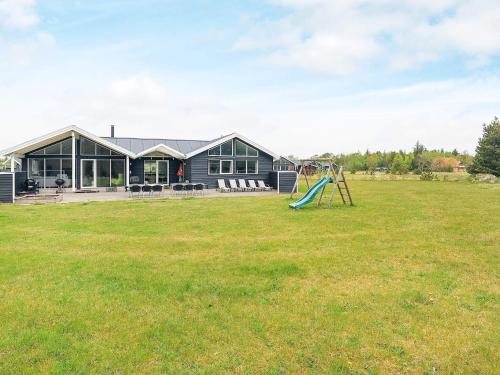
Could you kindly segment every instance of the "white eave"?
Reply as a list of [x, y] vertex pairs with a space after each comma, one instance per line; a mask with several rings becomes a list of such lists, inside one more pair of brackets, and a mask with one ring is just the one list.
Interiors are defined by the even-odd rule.
[[190, 158], [212, 148], [235, 138], [237, 138], [250, 145], [264, 152], [273, 157], [274, 161], [280, 159], [280, 156], [265, 148], [259, 145], [247, 138], [237, 133], [233, 133], [228, 135], [213, 142], [201, 148], [195, 150], [185, 155], [186, 159]]
[[136, 154], [136, 158], [142, 157], [155, 152], [159, 152], [164, 154], [169, 155], [178, 159], [185, 159], [186, 157], [187, 156], [174, 149], [164, 144], [160, 144], [155, 146]]
[[52, 143], [57, 142], [71, 136], [72, 132], [76, 133], [112, 150], [127, 156], [134, 158], [135, 154], [117, 145], [82, 129], [76, 126], [72, 125], [44, 135], [10, 148], [0, 151], [0, 156], [5, 155], [23, 155], [34, 150], [41, 148]]

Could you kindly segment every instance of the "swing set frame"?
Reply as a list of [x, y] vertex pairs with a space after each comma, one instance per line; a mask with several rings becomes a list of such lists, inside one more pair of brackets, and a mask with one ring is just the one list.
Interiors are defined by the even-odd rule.
[[[321, 168], [321, 178], [330, 177], [333, 188], [328, 199], [328, 202], [325, 208], [332, 208], [332, 204], [334, 199], [336, 190], [338, 190], [340, 196], [343, 204], [353, 206], [353, 201], [344, 173], [343, 166], [338, 166], [332, 159], [326, 158], [313, 158], [309, 159], [301, 159], [298, 175], [293, 189], [290, 198], [292, 198], [298, 190], [298, 186], [301, 174], [304, 176], [308, 191], [311, 186], [307, 174], [306, 163], [318, 163], [318, 167]], [[322, 207], [322, 202], [327, 184], [322, 189], [318, 199], [317, 206], [318, 208]], [[323, 166], [322, 162], [328, 162], [328, 170], [323, 173]]]

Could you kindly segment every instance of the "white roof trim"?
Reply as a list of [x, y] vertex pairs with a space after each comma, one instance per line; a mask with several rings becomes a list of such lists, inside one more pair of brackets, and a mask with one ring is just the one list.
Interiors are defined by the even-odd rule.
[[280, 159], [280, 156], [265, 148], [259, 145], [247, 138], [237, 133], [233, 133], [228, 135], [213, 142], [201, 148], [195, 150], [187, 154], [186, 153], [186, 158], [190, 158], [212, 148], [235, 138], [237, 138], [254, 147], [272, 156], [274, 160]]
[[284, 156], [280, 156], [280, 159], [284, 159], [293, 164], [297, 166], [299, 164], [290, 159]]
[[164, 144], [159, 144], [157, 145], [152, 147], [137, 154], [136, 157], [141, 157], [153, 152], [160, 152], [174, 157], [180, 159], [185, 159], [186, 157], [187, 156], [174, 149]]
[[[102, 138], [95, 135], [80, 128], [76, 126], [72, 125], [47, 134], [42, 136], [23, 143], [11, 148], [0, 151], [0, 156], [3, 155], [15, 154], [23, 149], [26, 152], [21, 152], [21, 155], [31, 151], [30, 149], [36, 149], [38, 144], [40, 144], [47, 140], [49, 140], [52, 138], [56, 138], [67, 133], [75, 132], [82, 136], [102, 145], [115, 151], [134, 158], [135, 154]], [[43, 148], [43, 144], [39, 146]]]

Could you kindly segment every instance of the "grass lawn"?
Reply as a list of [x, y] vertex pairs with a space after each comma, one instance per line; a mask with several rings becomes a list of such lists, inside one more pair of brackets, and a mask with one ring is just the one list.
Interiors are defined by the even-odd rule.
[[459, 182], [382, 181], [352, 181], [351, 186], [356, 206], [323, 210], [312, 207], [295, 212], [289, 209], [287, 196], [139, 201], [58, 205], [0, 206], [0, 373], [204, 373], [208, 374], [231, 373], [260, 374], [319, 373], [336, 374], [457, 373], [491, 374], [499, 370], [500, 185], [484, 185]]

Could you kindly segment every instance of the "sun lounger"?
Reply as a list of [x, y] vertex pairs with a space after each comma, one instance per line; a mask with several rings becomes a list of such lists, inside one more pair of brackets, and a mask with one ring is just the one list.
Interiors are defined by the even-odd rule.
[[238, 179], [238, 181], [240, 188], [244, 191], [253, 191], [253, 189], [247, 186], [246, 181], [243, 179]]
[[239, 187], [238, 186], [236, 182], [236, 180], [232, 179], [230, 179], [229, 182], [231, 191], [243, 191], [243, 189]]
[[265, 191], [271, 191], [272, 189], [269, 185], [265, 184], [263, 180], [258, 180], [257, 182], [259, 187]]
[[218, 188], [217, 190], [221, 192], [230, 192], [230, 189], [227, 187], [226, 187], [224, 179], [218, 179]]

